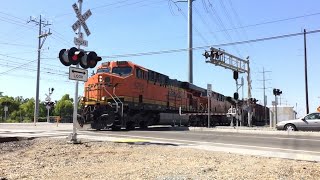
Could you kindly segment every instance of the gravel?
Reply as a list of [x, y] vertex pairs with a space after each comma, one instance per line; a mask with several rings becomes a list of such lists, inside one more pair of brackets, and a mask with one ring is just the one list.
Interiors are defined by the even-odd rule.
[[249, 156], [227, 153], [221, 153], [180, 147], [175, 145], [165, 144], [166, 145], [147, 143], [132, 144], [124, 143], [83, 141], [82, 144], [70, 144], [64, 139], [41, 138], [37, 139], [0, 143], [0, 179], [99, 179], [145, 179], [168, 180], [207, 179], [289, 179], [320, 179], [320, 163], [290, 160], [284, 159]]

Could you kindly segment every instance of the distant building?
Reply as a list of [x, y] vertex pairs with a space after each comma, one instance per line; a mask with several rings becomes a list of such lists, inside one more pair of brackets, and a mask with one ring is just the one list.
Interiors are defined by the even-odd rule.
[[[277, 107], [277, 122], [279, 122], [287, 120], [296, 119], [296, 111], [295, 111], [293, 106], [279, 105]], [[273, 106], [267, 106], [269, 107], [270, 117], [270, 121], [273, 126], [274, 128], [276, 123], [275, 111], [275, 107]]]

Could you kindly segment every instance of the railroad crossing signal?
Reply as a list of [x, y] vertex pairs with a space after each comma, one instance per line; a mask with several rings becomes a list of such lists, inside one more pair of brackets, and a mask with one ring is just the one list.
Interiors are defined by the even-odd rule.
[[275, 96], [279, 95], [283, 94], [281, 93], [283, 92], [278, 89], [273, 89], [273, 93]]
[[92, 14], [90, 10], [90, 9], [86, 11], [82, 16], [81, 13], [76, 3], [75, 2], [72, 6], [77, 16], [78, 20], [72, 25], [72, 29], [75, 31], [80, 28], [81, 25], [84, 29], [87, 36], [89, 36], [91, 34], [85, 22]]
[[94, 68], [97, 64], [97, 62], [102, 60], [102, 58], [98, 56], [96, 52], [92, 51], [88, 52], [88, 53], [82, 50], [78, 50], [80, 49], [73, 47], [69, 49], [61, 49], [59, 53], [59, 59], [62, 64], [66, 66], [75, 65], [79, 64], [80, 62], [80, 66], [85, 69], [90, 68]]

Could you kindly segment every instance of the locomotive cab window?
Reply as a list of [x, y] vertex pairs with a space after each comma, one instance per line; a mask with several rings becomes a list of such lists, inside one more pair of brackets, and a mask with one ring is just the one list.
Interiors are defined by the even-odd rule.
[[121, 76], [130, 75], [132, 72], [132, 68], [128, 66], [126, 67], [115, 67], [112, 69], [112, 73], [117, 74]]
[[110, 71], [110, 69], [108, 68], [101, 68], [97, 70], [97, 73], [109, 73]]

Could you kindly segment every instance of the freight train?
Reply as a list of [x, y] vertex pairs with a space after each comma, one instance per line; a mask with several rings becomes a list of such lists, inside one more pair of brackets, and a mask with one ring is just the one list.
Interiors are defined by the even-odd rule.
[[[91, 124], [92, 128], [97, 130], [106, 129], [118, 130], [124, 128], [131, 130], [137, 127], [144, 128], [153, 125], [171, 125], [175, 124], [187, 126], [208, 126], [207, 116], [208, 102], [207, 90], [190, 83], [184, 82], [169, 78], [168, 76], [152, 70], [143, 67], [128, 61], [111, 61], [102, 63], [97, 69], [96, 73], [89, 78], [85, 85], [84, 95], [81, 101], [81, 115], [78, 119], [80, 125], [87, 124]], [[210, 95], [210, 125], [229, 123], [226, 113], [231, 106], [231, 102], [227, 101], [225, 96], [213, 91]], [[179, 110], [184, 113], [184, 117], [179, 115]]]

